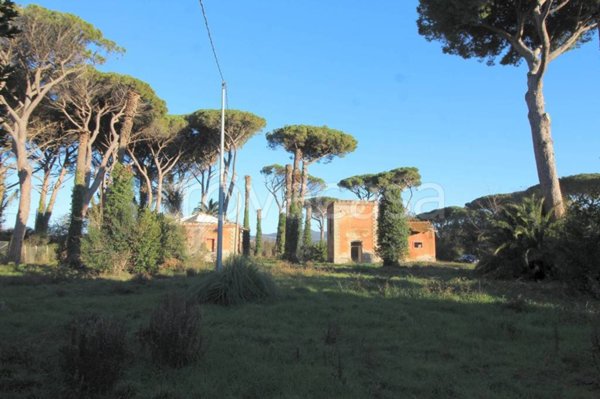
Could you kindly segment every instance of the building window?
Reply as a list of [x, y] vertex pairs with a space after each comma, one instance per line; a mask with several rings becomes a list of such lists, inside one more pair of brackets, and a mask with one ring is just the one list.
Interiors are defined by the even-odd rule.
[[423, 243], [421, 242], [414, 242], [414, 248], [423, 248]]
[[209, 252], [214, 253], [215, 251], [215, 239], [206, 239], [206, 246]]

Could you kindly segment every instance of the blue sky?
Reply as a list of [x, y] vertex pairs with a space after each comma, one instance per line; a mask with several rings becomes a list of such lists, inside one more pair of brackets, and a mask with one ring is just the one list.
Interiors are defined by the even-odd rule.
[[[424, 211], [436, 205], [461, 205], [481, 195], [518, 190], [537, 183], [537, 179], [524, 97], [526, 72], [524, 67], [488, 67], [483, 63], [443, 54], [439, 43], [430, 43], [418, 35], [416, 25], [416, 1], [293, 0], [204, 0], [229, 92], [229, 107], [249, 111], [266, 118], [268, 127], [246, 145], [239, 155], [238, 173], [253, 175], [254, 187], [253, 207], [268, 208], [268, 197], [258, 170], [266, 164], [289, 162], [286, 152], [267, 149], [264, 133], [290, 123], [325, 125], [353, 134], [359, 142], [357, 151], [329, 164], [312, 166], [311, 173], [332, 184], [328, 194], [350, 199], [352, 195], [337, 190], [334, 183], [347, 176], [413, 165], [420, 169], [426, 188], [415, 196]], [[110, 60], [100, 69], [129, 74], [148, 82], [167, 103], [171, 113], [178, 114], [220, 106], [220, 85], [197, 0], [106, 0], [102, 1], [44, 0], [32, 2], [52, 9], [73, 13], [94, 24], [128, 52]], [[551, 63], [545, 86], [548, 111], [552, 118], [558, 171], [561, 176], [600, 170], [599, 44], [596, 37], [593, 42]], [[56, 217], [69, 211], [70, 187], [63, 190], [56, 212]], [[276, 230], [276, 210], [267, 209], [263, 232]], [[191, 188], [184, 208], [188, 214], [198, 201], [199, 193]], [[10, 209], [6, 225], [12, 225], [14, 209]]]

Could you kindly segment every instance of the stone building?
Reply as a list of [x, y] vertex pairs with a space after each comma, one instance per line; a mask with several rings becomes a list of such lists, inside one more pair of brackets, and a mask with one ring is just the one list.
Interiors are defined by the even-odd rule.
[[[340, 201], [332, 202], [328, 209], [328, 260], [333, 263], [340, 264], [353, 262], [366, 263], [372, 263], [380, 261], [375, 251], [377, 244], [377, 226], [378, 206], [376, 202], [364, 201]], [[413, 261], [435, 261], [435, 232], [432, 225], [428, 222], [418, 221], [409, 221], [410, 233], [408, 254], [406, 260]]]
[[[208, 261], [216, 259], [218, 222], [217, 217], [203, 213], [199, 213], [183, 219], [181, 221], [185, 231], [188, 253], [193, 256], [199, 254], [204, 254]], [[226, 221], [223, 227], [223, 254], [224, 258], [232, 255], [241, 253], [241, 236], [243, 229], [240, 225]]]

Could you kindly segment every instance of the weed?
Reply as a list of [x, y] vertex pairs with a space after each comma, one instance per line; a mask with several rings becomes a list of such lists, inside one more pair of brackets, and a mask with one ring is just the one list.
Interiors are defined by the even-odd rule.
[[199, 307], [196, 303], [190, 301], [179, 295], [171, 294], [164, 298], [152, 314], [150, 320], [149, 325], [138, 333], [143, 345], [149, 347], [152, 358], [157, 364], [178, 368], [185, 366], [198, 358], [202, 347], [201, 326], [200, 322], [201, 318]]
[[69, 342], [61, 348], [62, 362], [62, 369], [68, 386], [82, 397], [110, 391], [124, 372], [125, 361], [127, 357], [126, 334], [124, 323], [118, 320], [93, 314], [88, 316], [77, 318], [72, 321], [68, 328], [70, 336]]

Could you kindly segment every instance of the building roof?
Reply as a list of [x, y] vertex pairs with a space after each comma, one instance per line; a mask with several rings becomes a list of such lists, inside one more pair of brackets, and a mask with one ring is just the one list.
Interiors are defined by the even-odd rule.
[[430, 222], [426, 221], [409, 220], [409, 227], [412, 233], [423, 233], [428, 231], [433, 230], [433, 226]]
[[218, 218], [212, 215], [211, 215], [204, 213], [197, 213], [190, 216], [181, 219], [182, 224], [183, 223], [198, 223], [217, 224], [218, 222]]

